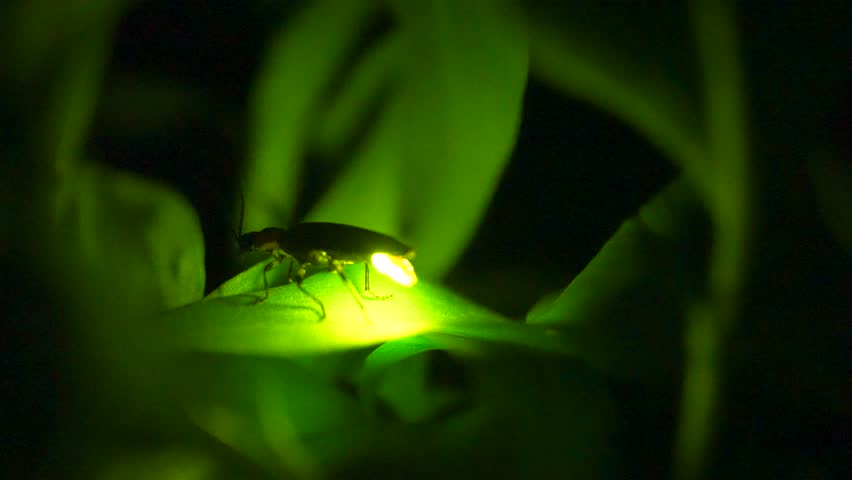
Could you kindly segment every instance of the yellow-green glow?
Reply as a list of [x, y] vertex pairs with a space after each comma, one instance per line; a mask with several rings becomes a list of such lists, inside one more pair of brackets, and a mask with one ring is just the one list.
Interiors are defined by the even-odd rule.
[[374, 253], [371, 258], [372, 263], [376, 270], [404, 286], [410, 287], [417, 283], [417, 278], [412, 265], [407, 258], [397, 256], [392, 256], [385, 253]]
[[[168, 341], [181, 349], [193, 351], [284, 356], [289, 357], [327, 353], [377, 345], [392, 340], [432, 333], [436, 333], [488, 342], [508, 343], [563, 353], [576, 351], [561, 335], [554, 335], [541, 328], [513, 322], [436, 286], [419, 282], [415, 288], [405, 289], [382, 276], [376, 276], [373, 286], [380, 295], [392, 294], [392, 298], [380, 301], [363, 298], [366, 316], [349, 290], [343, 285], [339, 276], [321, 272], [305, 279], [302, 286], [323, 302], [327, 315], [325, 319], [318, 319], [318, 307], [292, 282], [270, 288], [268, 300], [258, 303], [257, 299], [263, 295], [262, 272], [268, 261], [264, 260], [236, 276], [202, 301], [164, 313], [162, 325], [169, 325]], [[363, 286], [365, 268], [359, 264], [344, 266], [347, 277], [358, 287]], [[209, 427], [225, 436], [239, 427], [217, 416]], [[280, 266], [269, 273], [284, 270], [277, 281], [286, 282], [286, 268]]]

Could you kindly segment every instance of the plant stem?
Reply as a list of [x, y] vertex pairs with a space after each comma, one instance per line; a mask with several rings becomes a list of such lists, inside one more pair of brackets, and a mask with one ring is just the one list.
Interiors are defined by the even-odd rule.
[[686, 358], [680, 417], [674, 454], [674, 477], [681, 480], [696, 480], [707, 474], [713, 447], [720, 400], [720, 389], [726, 336], [739, 316], [741, 295], [748, 269], [748, 255], [752, 209], [749, 165], [747, 157], [744, 96], [737, 50], [737, 38], [731, 7], [728, 3], [715, 0], [693, 0], [691, 8], [697, 43], [703, 69], [708, 158], [712, 164], [708, 170], [714, 174], [708, 204], [713, 217], [715, 236], [710, 261], [708, 301], [694, 306], [689, 314], [685, 340]]

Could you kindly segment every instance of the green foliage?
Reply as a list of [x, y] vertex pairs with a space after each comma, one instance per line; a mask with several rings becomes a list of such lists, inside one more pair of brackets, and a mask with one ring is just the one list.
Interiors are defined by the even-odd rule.
[[[308, 277], [303, 283], [303, 287], [321, 300], [325, 306], [328, 318], [320, 320], [318, 306], [292, 283], [269, 290], [268, 300], [258, 303], [263, 298], [262, 271], [268, 261], [264, 261], [245, 271], [215, 291], [204, 301], [165, 314], [164, 325], [171, 329], [169, 337], [182, 348], [192, 350], [254, 354], [269, 354], [287, 356], [346, 350], [425, 333], [442, 333], [459, 337], [528, 346], [546, 351], [563, 351], [559, 339], [541, 329], [525, 328], [486, 309], [461, 298], [443, 288], [422, 282], [408, 290], [374, 273], [371, 283], [373, 289], [383, 294], [394, 294], [393, 298], [386, 300], [363, 299], [367, 313], [361, 311], [353, 295], [336, 275], [319, 273]], [[354, 264], [346, 269], [346, 274], [360, 290], [363, 280], [363, 266]], [[285, 264], [277, 268], [279, 274], [288, 270]]]
[[852, 168], [840, 161], [833, 160], [828, 157], [821, 158], [817, 156], [809, 165], [811, 175], [816, 186], [821, 213], [824, 217], [826, 224], [831, 230], [835, 238], [847, 252], [852, 252], [852, 210], [846, 207], [852, 204]]
[[615, 376], [648, 384], [669, 385], [677, 381], [680, 371], [682, 320], [689, 305], [689, 299], [699, 296], [707, 269], [700, 261], [700, 247], [706, 238], [708, 227], [701, 224], [701, 205], [695, 194], [681, 178], [640, 209], [638, 216], [625, 222], [588, 265], [556, 299], [540, 303], [527, 314], [527, 323], [558, 328], [576, 343], [579, 355], [590, 363]]
[[[566, 93], [588, 102], [619, 118], [643, 135], [696, 182], [702, 182], [708, 173], [700, 123], [694, 114], [700, 103], [694, 93], [696, 89], [689, 71], [673, 69], [673, 65], [688, 64], [691, 53], [680, 37], [680, 42], [671, 42], [671, 36], [689, 34], [679, 28], [684, 19], [672, 19], [670, 9], [658, 7], [628, 7], [615, 11], [605, 4], [588, 7], [567, 3], [553, 5], [528, 11], [533, 69], [536, 74]], [[654, 30], [646, 28], [653, 23], [657, 24]]]
[[[199, 219], [186, 200], [162, 184], [92, 162], [85, 148], [122, 3], [105, 1], [78, 8], [44, 0], [4, 7], [10, 25], [1, 49], [14, 67], [1, 77], [8, 103], [38, 126], [7, 139], [3, 149], [26, 164], [6, 198], [15, 202], [3, 230], [22, 232], [9, 250], [30, 252], [29, 266], [45, 276], [38, 288], [62, 305], [47, 324], [66, 334], [73, 366], [60, 366], [83, 378], [72, 385], [74, 398], [62, 458], [74, 457], [78, 434], [85, 466], [103, 477], [342, 478], [482, 476], [487, 473], [533, 478], [631, 478], [651, 463], [683, 480], [711, 476], [713, 451], [733, 358], [749, 358], [728, 345], [748, 312], [780, 312], [762, 305], [775, 291], [748, 298], [759, 268], [785, 262], [789, 244], [775, 253], [757, 252], [756, 243], [773, 235], [759, 231], [757, 169], [748, 146], [747, 104], [734, 11], [730, 3], [699, 0], [664, 12], [637, 6], [575, 8], [554, 4], [463, 0], [309, 1], [268, 38], [248, 103], [247, 159], [240, 180], [245, 193], [245, 231], [293, 224], [308, 154], [322, 153], [327, 171], [336, 172], [305, 220], [345, 222], [396, 235], [417, 246], [420, 283], [408, 290], [374, 273], [371, 286], [390, 300], [361, 299], [365, 312], [337, 275], [319, 271], [302, 286], [322, 301], [328, 316], [321, 321], [316, 303], [288, 279], [286, 262], [269, 272], [269, 297], [263, 302], [265, 257], [204, 296], [204, 240]], [[630, 217], [564, 290], [539, 300], [522, 321], [505, 318], [438, 285], [469, 246], [514, 148], [525, 86], [532, 75], [630, 125], [682, 170], [680, 177]], [[848, 254], [852, 232], [848, 211], [850, 175], [829, 148], [809, 164], [824, 227]], [[140, 96], [159, 106], [204, 103], [207, 98], [168, 81]], [[391, 17], [394, 27], [359, 50], [354, 46], [381, 14]], [[678, 418], [660, 434], [635, 419], [664, 412]], [[364, 267], [350, 264], [344, 274], [363, 292]], [[833, 392], [819, 399], [825, 410], [840, 411]], [[801, 306], [795, 315], [784, 310], [785, 323], [809, 316]], [[652, 430], [653, 447], [674, 454], [641, 451]], [[119, 451], [102, 457], [104, 445]]]
[[[60, 263], [69, 262], [75, 266], [66, 275], [80, 268], [91, 273], [95, 280], [114, 285], [111, 289], [122, 289], [126, 300], [146, 304], [145, 310], [151, 312], [175, 307], [195, 301], [203, 294], [205, 281], [203, 240], [197, 216], [184, 199], [165, 187], [126, 173], [113, 171], [96, 165], [86, 165], [77, 168], [52, 190], [50, 215], [55, 221], [44, 230], [45, 238], [63, 238], [63, 248], [54, 250], [45, 248], [46, 261]], [[87, 287], [75, 284], [75, 290]], [[102, 262], [101, 258], [109, 258], [111, 262]]]
[[270, 40], [266, 59], [257, 79], [252, 100], [251, 156], [243, 179], [246, 205], [245, 228], [260, 229], [270, 225], [289, 224], [292, 220], [292, 211], [298, 192], [298, 182], [302, 158], [316, 109], [336, 69], [340, 66], [366, 20], [375, 9], [372, 2], [347, 0], [340, 2], [318, 2], [309, 6]]
[[[307, 219], [355, 224], [403, 237], [418, 248], [418, 271], [427, 278], [440, 278], [453, 264], [472, 237], [513, 146], [527, 74], [527, 50], [524, 30], [507, 12], [488, 2], [396, 2], [393, 6], [400, 25], [360, 58], [351, 77], [329, 106], [316, 100], [342, 63], [363, 18], [375, 10], [370, 2], [324, 2], [312, 4], [295, 19], [294, 28], [285, 29], [274, 39], [261, 75], [255, 99], [256, 137], [253, 156], [244, 175], [246, 192], [246, 229], [289, 223], [295, 198], [300, 156], [308, 139], [308, 128], [317, 117], [331, 121], [318, 132], [321, 148], [331, 149], [357, 127], [373, 94], [381, 88], [387, 92], [379, 108], [379, 118], [352, 159], [309, 214]], [[346, 15], [338, 11], [341, 7], [354, 9]]]

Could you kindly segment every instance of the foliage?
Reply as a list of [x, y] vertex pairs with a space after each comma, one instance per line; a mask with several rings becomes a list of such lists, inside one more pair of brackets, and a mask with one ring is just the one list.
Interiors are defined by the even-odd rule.
[[[3, 6], [9, 26], [1, 48], [13, 67], [2, 78], [7, 112], [19, 112], [28, 122], [5, 120], [5, 177], [21, 179], [10, 187], [3, 231], [21, 230], [7, 251], [30, 253], [26, 267], [46, 274], [34, 287], [22, 282], [21, 306], [37, 291], [51, 291], [44, 323], [67, 336], [74, 367], [55, 365], [62, 373], [85, 372], [71, 384], [75, 399], [57, 459], [82, 449], [79, 467], [103, 478], [362, 477], [503, 475], [536, 478], [623, 478], [670, 473], [678, 479], [746, 475], [731, 443], [742, 425], [723, 421], [752, 377], [736, 370], [753, 358], [739, 340], [773, 326], [762, 319], [788, 314], [791, 336], [809, 315], [807, 301], [784, 310], [759, 286], [799, 238], [785, 231], [777, 249], [763, 247], [778, 234], [767, 206], [775, 200], [763, 152], [749, 145], [753, 125], [743, 58], [748, 50], [737, 28], [737, 9], [728, 2], [693, 0], [688, 7], [531, 5], [479, 0], [324, 0], [303, 5], [270, 35], [248, 99], [247, 153], [238, 182], [245, 191], [245, 230], [306, 220], [351, 223], [397, 236], [417, 246], [420, 283], [408, 290], [377, 276], [372, 286], [392, 300], [363, 300], [365, 312], [335, 274], [311, 274], [302, 286], [322, 300], [329, 317], [320, 320], [315, 304], [287, 278], [287, 263], [269, 272], [269, 298], [262, 303], [265, 258], [251, 257], [253, 264], [204, 296], [205, 246], [200, 221], [190, 204], [166, 186], [92, 161], [86, 146], [109, 55], [110, 36], [133, 6], [106, 0], [81, 8], [45, 0]], [[633, 128], [679, 169], [680, 177], [637, 210], [561, 292], [543, 297], [522, 320], [505, 318], [439, 284], [470, 245], [514, 149], [528, 79], [542, 79], [570, 98], [589, 103]], [[822, 217], [808, 225], [832, 240], [814, 261], [844, 271], [849, 264], [849, 173], [828, 147], [808, 163]], [[316, 151], [338, 175], [299, 219], [299, 179]], [[828, 368], [817, 410], [848, 415], [834, 382], [843, 370]], [[356, 49], [375, 21], [391, 18], [389, 30]], [[815, 332], [847, 331], [830, 310]], [[650, 426], [661, 428], [652, 454], [641, 450]], [[352, 264], [344, 272], [360, 290], [364, 268]], [[819, 293], [844, 305], [832, 279]], [[834, 354], [838, 340], [816, 334]], [[805, 458], [793, 466], [804, 472], [814, 464]], [[749, 444], [758, 464], [768, 454]], [[805, 378], [823, 366], [805, 362]], [[779, 394], [784, 406], [796, 402]]]

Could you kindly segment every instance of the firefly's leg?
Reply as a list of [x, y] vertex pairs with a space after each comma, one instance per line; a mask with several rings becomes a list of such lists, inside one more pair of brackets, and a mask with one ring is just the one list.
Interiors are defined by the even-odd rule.
[[343, 264], [338, 261], [331, 260], [329, 263], [330, 270], [338, 274], [349, 290], [352, 292], [362, 311], [366, 311], [365, 308], [359, 298], [360, 295], [357, 289], [344, 273]]
[[[302, 285], [302, 281], [304, 280], [306, 273], [306, 267], [310, 265], [310, 263], [302, 263], [296, 274], [295, 282], [298, 288], [307, 296], [320, 306], [320, 321], [326, 317], [325, 309], [321, 300], [306, 290]], [[288, 278], [293, 281], [292, 269], [293, 267], [293, 262], [291, 262], [288, 272]]]
[[359, 297], [361, 297], [357, 289], [351, 281], [346, 276], [343, 269], [343, 263], [333, 259], [328, 259], [328, 266], [330, 271], [337, 273], [350, 291], [361, 309], [367, 322], [369, 323], [369, 319], [365, 308]]
[[267, 273], [282, 262], [282, 261], [288, 257], [288, 255], [282, 251], [278, 250], [272, 253], [273, 260], [264, 267], [263, 275], [264, 287], [264, 296], [262, 299], [258, 299], [256, 303], [260, 303], [268, 299], [269, 293], [268, 282], [267, 277]]
[[370, 285], [370, 270], [369, 263], [364, 263], [365, 269], [365, 287], [364, 289], [366, 294], [370, 294], [364, 298], [367, 298], [375, 300], [385, 300], [390, 298], [394, 295], [380, 295], [376, 294], [371, 290]]

